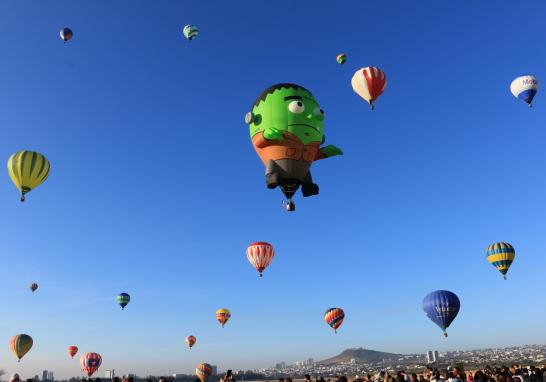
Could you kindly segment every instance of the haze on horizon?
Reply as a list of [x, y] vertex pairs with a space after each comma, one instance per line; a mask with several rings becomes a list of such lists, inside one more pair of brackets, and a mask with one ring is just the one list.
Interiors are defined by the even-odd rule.
[[[325, 359], [351, 347], [407, 353], [546, 343], [545, 308], [539, 301], [546, 260], [546, 180], [545, 176], [546, 101], [539, 90], [532, 111], [510, 95], [509, 84], [517, 76], [531, 73], [546, 82], [545, 24], [535, 19], [546, 12], [544, 1], [510, 2], [367, 1], [349, 0], [335, 5], [307, 0], [249, 1], [107, 1], [61, 0], [53, 2], [7, 0], [0, 3], [0, 127], [0, 157], [6, 159], [19, 149], [42, 151], [51, 160], [51, 176], [21, 204], [7, 174], [0, 178], [0, 208], [4, 217], [0, 257], [0, 367], [27, 379], [47, 368], [59, 378], [81, 375], [78, 359], [83, 352], [96, 351], [104, 358], [97, 376], [114, 367], [117, 373], [153, 374], [192, 373], [199, 362], [215, 363], [219, 369], [249, 369], [310, 358]], [[297, 197], [298, 211], [288, 215], [280, 206], [281, 192], [265, 188], [262, 166], [251, 145], [244, 117], [262, 90], [278, 82], [293, 82], [309, 88], [325, 111], [326, 143], [341, 147], [345, 155], [313, 164], [313, 175], [321, 194], [311, 198]], [[446, 340], [420, 309], [423, 296], [435, 289], [449, 289], [461, 298], [461, 310]], [[377, 64], [387, 75], [388, 85], [373, 111], [351, 90], [350, 80], [356, 68]], [[505, 282], [485, 258], [485, 247], [498, 240], [513, 243], [517, 256]], [[243, 252], [249, 243], [262, 240], [274, 244], [277, 256], [260, 279]], [[11, 336], [24, 332], [35, 338], [33, 347], [18, 365], [8, 346]], [[322, 321], [325, 309], [342, 306], [347, 316], [337, 335]], [[180, 31], [188, 22], [199, 26], [199, 37], [188, 44]], [[223, 330], [214, 319], [214, 311], [225, 306], [233, 315]], [[119, 292], [131, 293], [131, 304], [122, 312], [114, 300]], [[64, 45], [57, 35], [63, 26], [74, 30], [74, 38]], [[199, 341], [191, 351], [184, 346], [184, 338], [192, 333]], [[79, 355], [72, 361], [65, 352], [68, 345], [79, 345]], [[334, 60], [340, 51], [348, 55], [343, 67]], [[27, 288], [32, 281], [41, 285], [34, 295]]]

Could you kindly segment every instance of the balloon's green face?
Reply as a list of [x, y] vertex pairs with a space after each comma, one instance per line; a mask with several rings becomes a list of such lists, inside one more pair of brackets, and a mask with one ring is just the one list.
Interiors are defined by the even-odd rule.
[[265, 100], [260, 101], [258, 105], [253, 107], [252, 114], [252, 120], [250, 123], [250, 135], [253, 136], [269, 128], [274, 128], [280, 131], [289, 132], [295, 135], [305, 144], [312, 142], [322, 142], [324, 133], [323, 127], [323, 123], [325, 116], [324, 112], [312, 95], [303, 89], [289, 88], [281, 88], [275, 90], [266, 96]]

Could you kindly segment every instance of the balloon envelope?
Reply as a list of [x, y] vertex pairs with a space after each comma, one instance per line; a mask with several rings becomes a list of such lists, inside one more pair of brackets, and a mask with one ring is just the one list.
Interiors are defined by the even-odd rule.
[[531, 106], [533, 100], [539, 88], [539, 81], [535, 76], [531, 75], [524, 75], [516, 78], [511, 84], [510, 89], [513, 95], [517, 98], [522, 100]]
[[33, 344], [33, 339], [28, 335], [24, 334], [20, 334], [11, 338], [10, 343], [10, 347], [12, 351], [16, 356], [20, 360], [31, 348]]
[[216, 318], [224, 328], [225, 323], [230, 319], [231, 315], [230, 311], [227, 309], [223, 308], [216, 311]]
[[80, 365], [84, 373], [90, 378], [96, 370], [97, 371], [100, 366], [102, 362], [102, 357], [97, 353], [90, 352], [83, 354], [80, 358]]
[[35, 292], [38, 288], [38, 284], [34, 283], [32, 283], [29, 287], [32, 292]]
[[126, 293], [120, 293], [116, 298], [117, 303], [121, 306], [122, 310], [127, 306], [130, 301], [130, 295]]
[[353, 76], [351, 82], [354, 92], [367, 101], [372, 109], [374, 108], [374, 103], [378, 97], [382, 94], [386, 87], [387, 81], [385, 73], [377, 67], [365, 67], [356, 71]]
[[341, 325], [344, 319], [345, 315], [343, 309], [339, 308], [329, 308], [325, 313], [324, 318], [325, 322], [333, 328], [337, 334], [337, 330]]
[[67, 350], [70, 357], [72, 358], [76, 355], [78, 351], [78, 347], [76, 346], [69, 346]]
[[196, 337], [192, 335], [188, 336], [187, 336], [185, 340], [186, 343], [189, 348], [193, 347], [196, 342]]
[[340, 54], [336, 57], [336, 62], [337, 60], [338, 64], [343, 65], [346, 61], [346, 55], [342, 53]]
[[512, 263], [515, 258], [515, 249], [511, 244], [503, 242], [499, 242], [493, 244], [488, 247], [487, 252], [487, 258], [488, 262], [494, 266], [504, 277], [509, 269]]
[[61, 39], [65, 42], [69, 41], [73, 36], [73, 33], [71, 29], [69, 28], [64, 28], [59, 31]]
[[25, 201], [25, 194], [29, 192], [46, 180], [49, 174], [50, 167], [50, 163], [43, 155], [36, 152], [23, 150], [11, 155], [7, 164], [9, 175], [12, 181], [21, 193], [21, 201]]
[[212, 373], [212, 366], [207, 363], [200, 363], [196, 368], [196, 374], [198, 378], [199, 378], [201, 382], [206, 382]]
[[198, 29], [195, 25], [187, 24], [183, 29], [183, 34], [187, 40], [188, 39], [190, 41], [194, 39], [199, 33]]
[[248, 260], [256, 269], [262, 277], [262, 273], [272, 260], [275, 254], [274, 248], [271, 244], [264, 242], [256, 242], [249, 245], [246, 251]]
[[445, 332], [457, 315], [460, 308], [460, 300], [454, 293], [444, 290], [439, 290], [432, 292], [425, 297], [423, 301], [423, 309], [427, 316]]

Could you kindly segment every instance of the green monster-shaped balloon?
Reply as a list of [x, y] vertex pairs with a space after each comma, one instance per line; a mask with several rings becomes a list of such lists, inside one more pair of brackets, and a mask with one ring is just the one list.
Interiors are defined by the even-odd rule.
[[245, 121], [250, 126], [250, 133], [253, 145], [258, 155], [266, 167], [266, 183], [268, 188], [274, 188], [279, 186], [288, 199], [287, 209], [292, 212], [295, 207], [291, 199], [301, 184], [303, 197], [319, 194], [319, 186], [313, 182], [310, 170], [313, 161], [343, 154], [341, 150], [335, 146], [331, 145], [319, 147], [325, 141], [324, 130], [324, 122], [325, 114], [311, 93], [306, 89], [296, 84], [282, 83], [270, 87], [263, 91], [256, 100], [251, 112], [247, 113]]

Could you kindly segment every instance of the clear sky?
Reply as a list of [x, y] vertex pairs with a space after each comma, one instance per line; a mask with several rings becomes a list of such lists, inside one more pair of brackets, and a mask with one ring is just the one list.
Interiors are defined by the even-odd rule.
[[[545, 98], [539, 91], [532, 111], [508, 92], [512, 78], [529, 72], [546, 81], [545, 1], [346, 0], [338, 2], [303, 0], [248, 1], [154, 0], [83, 1], [4, 0], [0, 4], [0, 157], [6, 159], [15, 151], [26, 149], [42, 152], [51, 160], [51, 177], [21, 204], [7, 173], [0, 180], [0, 209], [4, 218], [0, 238], [0, 367], [28, 378], [48, 368], [61, 377], [81, 375], [78, 362], [67, 357], [66, 347], [73, 344], [104, 356], [99, 375], [114, 367], [118, 373], [157, 374], [192, 372], [199, 361], [218, 365], [220, 370], [271, 366], [276, 362], [329, 357], [350, 346], [397, 352], [417, 352], [546, 342], [543, 284], [546, 261]], [[297, 195], [298, 210], [290, 215], [281, 208], [281, 191], [265, 189], [262, 165], [251, 146], [244, 116], [261, 90], [277, 82], [295, 82], [310, 89], [326, 112], [326, 141], [343, 149], [346, 155], [315, 163], [312, 171], [321, 195], [305, 199]], [[446, 340], [420, 309], [423, 296], [434, 289], [450, 289], [461, 298], [461, 310]], [[374, 112], [351, 90], [350, 79], [356, 68], [372, 65], [384, 69], [389, 83]], [[513, 243], [518, 254], [506, 283], [485, 258], [485, 247], [498, 240]], [[245, 258], [246, 245], [261, 240], [273, 243], [278, 254], [261, 280]], [[8, 349], [9, 338], [18, 333], [29, 333], [36, 343], [19, 365]], [[322, 320], [326, 307], [344, 307], [347, 317], [337, 336]], [[232, 319], [223, 330], [213, 316], [221, 306], [232, 310]], [[190, 44], [181, 35], [186, 23], [198, 24], [201, 34]], [[133, 296], [130, 305], [122, 313], [114, 297], [124, 290]], [[74, 30], [73, 40], [63, 45], [57, 32], [66, 25]], [[182, 342], [189, 333], [197, 336], [198, 344], [190, 352]], [[339, 52], [347, 53], [348, 62], [340, 67], [334, 59]], [[33, 296], [27, 288], [32, 281], [41, 286]]]

